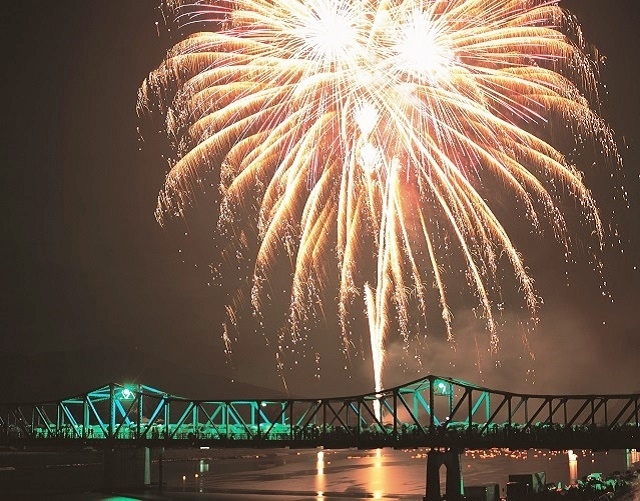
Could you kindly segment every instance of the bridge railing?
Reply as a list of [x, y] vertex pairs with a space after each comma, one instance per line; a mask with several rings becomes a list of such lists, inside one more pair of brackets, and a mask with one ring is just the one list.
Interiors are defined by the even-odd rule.
[[640, 418], [640, 395], [584, 395], [564, 396], [516, 394], [487, 389], [450, 378], [429, 376], [404, 385], [377, 393], [354, 396], [318, 399], [252, 400], [191, 400], [166, 393], [148, 386], [111, 384], [75, 397], [45, 403], [0, 404], [0, 440], [7, 442], [30, 440], [48, 440], [103, 441], [107, 440], [166, 441], [192, 443], [205, 441], [228, 446], [248, 442], [255, 444], [362, 446], [369, 444], [397, 446], [485, 444], [499, 446], [526, 442], [542, 446], [574, 447], [577, 440], [639, 446]]

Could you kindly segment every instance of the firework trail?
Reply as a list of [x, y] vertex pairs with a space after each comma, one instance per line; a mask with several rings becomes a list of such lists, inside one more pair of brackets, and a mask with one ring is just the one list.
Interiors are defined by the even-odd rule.
[[499, 270], [509, 264], [534, 322], [539, 300], [522, 258], [500, 218], [505, 197], [514, 213], [535, 232], [550, 230], [569, 252], [568, 230], [561, 202], [572, 199], [581, 218], [602, 246], [603, 225], [582, 174], [565, 155], [585, 141], [592, 141], [608, 156], [617, 157], [611, 133], [597, 113], [597, 66], [584, 45], [579, 26], [554, 0], [246, 0], [191, 3], [175, 0], [165, 5], [181, 29], [195, 32], [174, 44], [163, 63], [146, 78], [139, 95], [139, 113], [161, 113], [175, 154], [157, 205], [158, 222], [185, 215], [212, 174], [219, 187], [217, 222], [219, 260], [237, 263], [236, 269], [250, 263], [247, 278], [230, 297], [224, 339], [229, 343], [241, 305], [249, 301], [256, 316], [274, 304], [270, 286], [276, 266], [289, 263], [288, 303], [276, 341], [281, 352], [306, 339], [306, 326], [322, 316], [327, 301], [335, 301], [344, 351], [352, 344], [351, 320], [363, 311], [369, 330], [376, 390], [381, 390], [387, 332], [397, 329], [406, 344], [424, 333], [427, 318], [434, 319], [453, 340], [447, 272], [462, 278], [486, 325], [490, 348], [498, 349], [497, 318], [501, 299]]

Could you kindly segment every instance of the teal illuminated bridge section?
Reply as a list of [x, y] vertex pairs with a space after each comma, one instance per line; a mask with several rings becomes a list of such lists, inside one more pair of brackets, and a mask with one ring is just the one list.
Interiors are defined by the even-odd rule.
[[574, 448], [604, 449], [625, 448], [640, 448], [640, 394], [608, 395], [547, 395], [519, 394], [485, 388], [452, 378], [431, 375], [378, 393], [317, 399], [194, 400], [170, 394], [142, 384], [110, 384], [74, 397], [42, 403], [0, 403], [0, 444], [52, 443], [84, 443], [96, 446], [129, 443], [136, 445], [237, 447], [326, 447], [330, 448], [425, 447], [486, 448], [492, 447], [569, 449]]

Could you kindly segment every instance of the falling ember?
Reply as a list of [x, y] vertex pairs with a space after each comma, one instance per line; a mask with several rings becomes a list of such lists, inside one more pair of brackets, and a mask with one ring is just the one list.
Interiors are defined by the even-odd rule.
[[174, 159], [159, 197], [156, 215], [160, 224], [189, 212], [205, 178], [219, 185], [217, 263], [236, 261], [235, 274], [247, 269], [246, 276], [232, 279], [239, 289], [230, 295], [223, 337], [228, 352], [238, 321], [238, 310], [248, 302], [259, 319], [265, 309], [278, 306], [272, 295], [273, 269], [289, 262], [288, 302], [276, 342], [281, 353], [306, 339], [307, 325], [324, 316], [326, 301], [337, 301], [338, 324], [345, 352], [352, 344], [351, 322], [363, 310], [369, 330], [376, 391], [382, 390], [385, 349], [391, 329], [399, 331], [406, 344], [425, 334], [426, 319], [436, 319], [452, 341], [452, 321], [447, 292], [447, 273], [462, 269], [466, 288], [485, 322], [491, 351], [499, 345], [496, 321], [501, 307], [500, 270], [509, 263], [534, 324], [539, 300], [523, 260], [500, 216], [505, 192], [513, 208], [538, 234], [549, 228], [569, 252], [568, 230], [561, 204], [569, 198], [577, 203], [581, 217], [602, 246], [603, 228], [596, 206], [579, 170], [564, 155], [586, 139], [598, 144], [608, 157], [618, 160], [611, 132], [591, 106], [598, 103], [596, 66], [583, 45], [581, 33], [572, 18], [554, 0], [253, 0], [202, 1], [168, 0], [166, 6], [181, 29], [201, 28], [172, 47], [163, 63], [145, 79], [139, 94], [139, 113], [161, 113], [174, 149]]

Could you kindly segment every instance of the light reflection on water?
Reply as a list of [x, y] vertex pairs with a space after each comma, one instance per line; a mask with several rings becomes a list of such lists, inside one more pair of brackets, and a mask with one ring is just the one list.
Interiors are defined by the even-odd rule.
[[571, 450], [567, 451], [569, 466], [569, 481], [570, 485], [577, 485], [578, 476], [577, 472], [578, 464], [577, 455]]
[[[193, 450], [178, 452], [166, 452], [163, 464], [163, 478], [168, 490], [180, 490], [200, 492], [301, 493], [321, 500], [333, 493], [377, 499], [392, 497], [408, 499], [421, 499], [425, 492], [427, 450], [286, 450]], [[547, 481], [566, 485], [593, 472], [607, 473], [626, 470], [628, 466], [625, 451], [594, 452], [586, 451], [575, 451], [575, 463], [570, 462], [569, 452], [552, 452], [541, 450], [517, 451], [470, 451], [462, 455], [463, 480], [466, 486], [498, 483], [503, 493], [510, 474], [545, 472]], [[156, 482], [158, 468], [155, 462], [155, 468]]]

